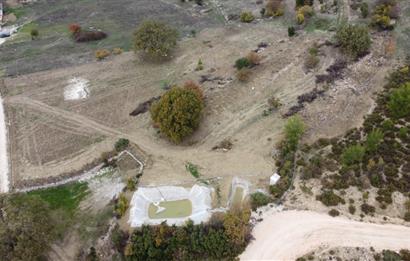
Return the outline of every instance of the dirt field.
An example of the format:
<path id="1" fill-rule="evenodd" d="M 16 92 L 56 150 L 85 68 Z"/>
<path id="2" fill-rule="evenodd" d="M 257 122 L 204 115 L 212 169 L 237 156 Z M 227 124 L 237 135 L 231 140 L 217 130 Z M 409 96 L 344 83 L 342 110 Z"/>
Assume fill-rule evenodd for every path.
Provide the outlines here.
<path id="1" fill-rule="evenodd" d="M 141 61 L 130 52 L 111 58 L 107 61 L 63 69 L 43 72 L 5 79 L 6 89 L 5 106 L 10 119 L 14 122 L 10 130 L 12 138 L 11 154 L 14 185 L 19 180 L 47 177 L 78 169 L 103 152 L 112 148 L 113 142 L 120 137 L 126 137 L 139 146 L 149 163 L 142 179 L 143 185 L 163 184 L 190 185 L 195 181 L 185 169 L 184 165 L 188 161 L 199 165 L 201 174 L 208 178 L 218 176 L 228 180 L 235 175 L 251 180 L 256 184 L 265 184 L 274 169 L 271 150 L 280 138 L 283 121 L 278 112 L 264 118 L 263 110 L 267 109 L 267 99 L 273 95 L 279 98 L 284 105 L 283 112 L 296 101 L 297 96 L 315 87 L 313 73 L 305 73 L 301 64 L 304 52 L 321 34 L 304 34 L 290 41 L 283 27 L 270 24 L 257 24 L 258 30 L 254 30 L 255 26 L 243 25 L 219 29 L 204 30 L 198 37 L 183 41 L 171 61 L 163 64 L 148 64 Z M 201 75 L 220 76 L 224 80 L 204 83 L 207 107 L 199 130 L 181 146 L 176 146 L 159 137 L 151 126 L 149 113 L 134 118 L 128 115 L 137 104 L 162 93 L 161 84 L 163 80 L 179 83 L 189 79 L 198 80 Z M 261 65 L 254 70 L 253 80 L 245 84 L 235 80 L 233 64 L 236 59 L 254 49 L 261 42 L 268 42 L 270 46 L 260 53 L 264 58 Z M 63 101 L 63 91 L 72 77 L 79 77 L 89 80 L 90 95 L 88 99 L 75 101 Z M 219 142 L 229 137 L 234 143 L 233 149 L 227 153 L 210 150 Z M 194 72 L 199 57 L 204 61 L 205 71 Z M 324 70 L 333 58 L 327 58 L 321 63 L 320 70 Z M 288 55 L 291 50 L 295 56 Z M 228 43 L 231 48 L 225 48 Z"/>
<path id="2" fill-rule="evenodd" d="M 352 221 L 344 218 L 333 218 L 327 215 L 304 211 L 284 211 L 267 217 L 253 229 L 254 240 L 240 257 L 241 260 L 292 260 L 320 247 L 331 248 L 336 246 L 341 247 L 372 247 L 376 250 L 380 251 L 384 249 L 399 250 L 410 246 L 410 228 L 402 226 L 392 225 L 382 225 Z"/>

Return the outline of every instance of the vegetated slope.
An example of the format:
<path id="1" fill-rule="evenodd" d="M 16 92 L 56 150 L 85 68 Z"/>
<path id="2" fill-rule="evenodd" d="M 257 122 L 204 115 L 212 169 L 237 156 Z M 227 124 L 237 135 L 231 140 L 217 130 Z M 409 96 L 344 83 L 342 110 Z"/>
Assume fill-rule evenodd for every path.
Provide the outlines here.
<path id="1" fill-rule="evenodd" d="M 284 211 L 265 218 L 265 219 L 254 228 L 253 233 L 255 239 L 240 257 L 241 260 L 258 260 L 262 259 L 277 260 L 292 260 L 324 245 L 331 247 L 340 246 L 369 247 L 371 246 L 378 250 L 386 249 L 399 250 L 410 246 L 410 227 L 384 224 L 384 225 L 352 221 L 345 218 L 333 218 L 327 215 L 306 211 Z"/>
<path id="2" fill-rule="evenodd" d="M 20 19 L 17 24 L 27 23 L 13 39 L 0 47 L 1 58 L 0 69 L 5 69 L 5 74 L 10 76 L 81 64 L 92 61 L 95 50 L 99 48 L 113 48 L 118 47 L 128 50 L 131 45 L 133 31 L 140 22 L 146 19 L 158 19 L 174 26 L 185 35 L 191 31 L 214 26 L 221 23 L 212 12 L 203 15 L 197 10 L 190 10 L 194 7 L 191 2 L 179 5 L 158 0 L 120 0 L 116 1 L 104 0 L 96 2 L 91 0 L 79 1 L 65 0 L 61 1 L 50 1 L 38 2 L 22 7 L 25 17 Z M 91 27 L 106 32 L 109 37 L 97 43 L 75 43 L 69 34 L 68 27 L 70 23 L 76 23 L 86 29 Z M 32 28 L 39 29 L 39 38 L 31 41 L 30 32 Z"/>

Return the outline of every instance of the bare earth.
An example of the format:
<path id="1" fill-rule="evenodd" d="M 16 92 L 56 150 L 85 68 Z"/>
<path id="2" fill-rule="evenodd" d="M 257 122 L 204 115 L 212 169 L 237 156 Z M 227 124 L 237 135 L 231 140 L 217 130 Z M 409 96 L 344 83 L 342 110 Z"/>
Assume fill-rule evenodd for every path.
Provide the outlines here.
<path id="1" fill-rule="evenodd" d="M 293 210 L 289 211 L 280 212 L 264 218 L 262 222 L 256 225 L 253 231 L 254 240 L 240 257 L 241 260 L 292 260 L 320 247 L 326 246 L 327 248 L 336 247 L 368 247 L 372 246 L 376 251 L 384 249 L 398 250 L 410 247 L 410 228 L 403 226 L 384 224 L 384 225 L 353 221 L 348 219 L 339 217 L 335 218 L 325 214 L 321 214 L 309 211 L 297 211 Z"/>

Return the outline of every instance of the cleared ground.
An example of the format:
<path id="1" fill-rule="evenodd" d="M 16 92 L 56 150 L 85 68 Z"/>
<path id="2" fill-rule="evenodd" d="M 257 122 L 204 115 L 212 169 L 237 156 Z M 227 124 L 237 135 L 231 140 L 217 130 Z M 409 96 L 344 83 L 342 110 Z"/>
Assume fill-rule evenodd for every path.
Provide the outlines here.
<path id="1" fill-rule="evenodd" d="M 337 247 L 373 247 L 377 250 L 387 249 L 398 250 L 410 247 L 410 228 L 404 226 L 375 224 L 353 221 L 343 218 L 333 218 L 328 215 L 305 211 L 284 211 L 265 217 L 263 221 L 256 226 L 253 231 L 254 240 L 240 257 L 241 260 L 292 260 L 320 247 L 324 246 L 328 248 Z"/>

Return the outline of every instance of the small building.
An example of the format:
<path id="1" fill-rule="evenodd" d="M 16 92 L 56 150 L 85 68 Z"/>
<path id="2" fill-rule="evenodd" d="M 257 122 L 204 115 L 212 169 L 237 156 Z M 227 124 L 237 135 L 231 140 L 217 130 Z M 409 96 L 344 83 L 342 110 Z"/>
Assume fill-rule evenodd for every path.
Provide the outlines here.
<path id="1" fill-rule="evenodd" d="M 275 173 L 270 177 L 270 181 L 269 184 L 271 185 L 275 185 L 280 179 L 281 178 L 280 175 L 279 175 L 276 173 Z"/>

